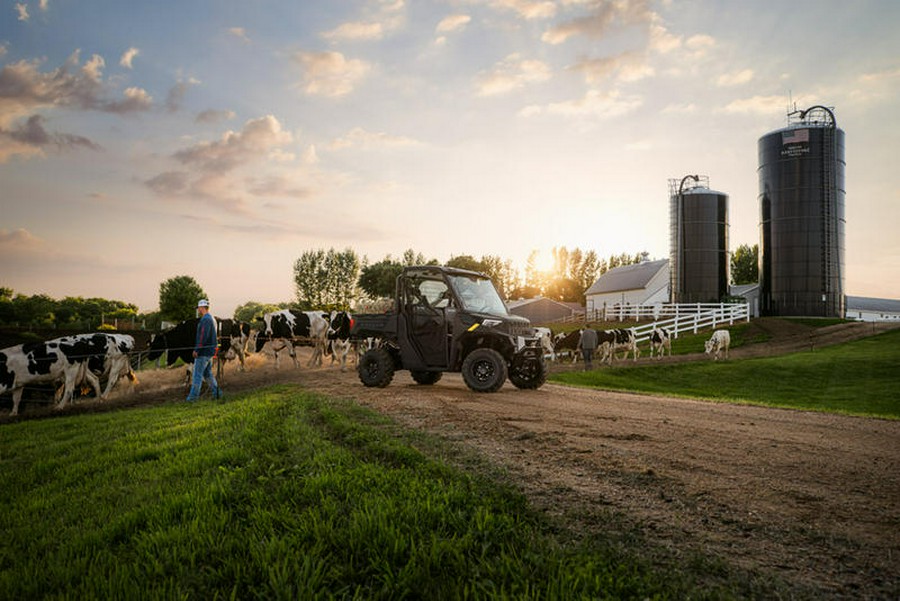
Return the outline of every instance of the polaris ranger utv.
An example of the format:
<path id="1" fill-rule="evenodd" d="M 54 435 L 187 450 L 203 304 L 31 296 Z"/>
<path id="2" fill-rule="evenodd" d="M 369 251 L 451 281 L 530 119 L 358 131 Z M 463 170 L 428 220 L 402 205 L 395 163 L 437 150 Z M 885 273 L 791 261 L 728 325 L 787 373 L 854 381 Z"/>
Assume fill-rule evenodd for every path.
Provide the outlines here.
<path id="1" fill-rule="evenodd" d="M 468 387 L 477 392 L 494 392 L 500 389 L 507 377 L 518 388 L 537 389 L 546 381 L 546 374 L 540 342 L 527 319 L 509 314 L 490 279 L 481 273 L 441 266 L 405 267 L 397 279 L 393 309 L 387 313 L 355 315 L 351 338 L 357 340 L 373 339 L 379 341 L 360 358 L 358 369 L 360 381 L 367 387 L 386 387 L 391 381 L 396 370 L 407 369 L 418 384 L 428 385 L 436 383 L 444 372 L 461 372 Z"/>

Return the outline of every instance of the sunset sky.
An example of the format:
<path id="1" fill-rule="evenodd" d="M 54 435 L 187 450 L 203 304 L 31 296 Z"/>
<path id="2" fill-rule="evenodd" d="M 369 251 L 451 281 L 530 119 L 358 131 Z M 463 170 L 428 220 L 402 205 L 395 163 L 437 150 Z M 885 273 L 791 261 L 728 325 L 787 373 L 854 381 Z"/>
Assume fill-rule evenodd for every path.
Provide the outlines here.
<path id="1" fill-rule="evenodd" d="M 730 195 L 730 248 L 758 242 L 757 140 L 785 124 L 789 107 L 830 106 L 847 137 L 846 293 L 900 299 L 900 1 L 809 1 L 391 0 L 221 0 L 130 2 L 3 0 L 0 9 L 0 285 L 31 295 L 102 297 L 136 303 L 143 312 L 157 309 L 160 282 L 177 275 L 192 275 L 208 293 L 216 315 L 228 316 L 239 303 L 293 301 L 292 264 L 307 249 L 350 248 L 374 262 L 410 248 L 441 261 L 460 254 L 501 256 L 523 268 L 529 252 L 560 246 L 596 251 L 600 256 L 647 251 L 652 258 L 668 258 L 668 179 L 707 174 L 712 188 Z"/>

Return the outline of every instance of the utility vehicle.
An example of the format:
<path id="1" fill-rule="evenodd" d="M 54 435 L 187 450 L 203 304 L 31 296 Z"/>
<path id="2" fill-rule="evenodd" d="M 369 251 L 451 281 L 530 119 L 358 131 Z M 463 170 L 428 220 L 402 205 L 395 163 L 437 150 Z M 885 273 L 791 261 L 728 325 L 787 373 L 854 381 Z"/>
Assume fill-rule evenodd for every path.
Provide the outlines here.
<path id="1" fill-rule="evenodd" d="M 397 279 L 393 308 L 385 314 L 355 314 L 351 338 L 357 341 L 367 341 L 369 346 L 359 361 L 358 370 L 360 381 L 367 387 L 387 387 L 397 370 L 409 370 L 413 379 L 419 384 L 430 385 L 441 379 L 443 372 L 461 372 L 467 387 L 479 392 L 496 392 L 508 379 L 519 389 L 537 389 L 546 381 L 546 373 L 540 341 L 527 318 L 510 315 L 489 277 L 480 273 L 446 266 L 406 266 Z"/>

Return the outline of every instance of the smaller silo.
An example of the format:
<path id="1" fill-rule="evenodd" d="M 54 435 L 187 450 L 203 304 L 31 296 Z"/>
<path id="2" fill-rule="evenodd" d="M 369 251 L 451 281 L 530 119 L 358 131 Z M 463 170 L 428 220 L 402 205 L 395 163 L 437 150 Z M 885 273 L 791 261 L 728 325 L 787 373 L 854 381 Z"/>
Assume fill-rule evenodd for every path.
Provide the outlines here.
<path id="1" fill-rule="evenodd" d="M 730 258 L 728 248 L 728 195 L 710 189 L 708 176 L 688 175 L 679 180 L 669 179 L 670 213 L 670 286 L 672 303 L 695 303 L 720 302 L 727 296 L 730 270 Z"/>

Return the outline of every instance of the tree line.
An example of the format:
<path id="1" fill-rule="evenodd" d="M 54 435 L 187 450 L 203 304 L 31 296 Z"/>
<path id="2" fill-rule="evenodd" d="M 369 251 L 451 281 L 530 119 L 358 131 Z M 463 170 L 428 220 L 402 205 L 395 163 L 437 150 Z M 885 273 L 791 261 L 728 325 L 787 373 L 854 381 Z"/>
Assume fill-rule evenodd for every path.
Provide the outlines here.
<path id="1" fill-rule="evenodd" d="M 405 266 L 439 264 L 438 260 L 409 248 L 396 258 L 389 254 L 374 263 L 348 248 L 343 250 L 317 249 L 304 251 L 292 266 L 296 300 L 274 304 L 249 301 L 236 308 L 233 318 L 250 322 L 258 321 L 264 313 L 285 309 L 352 309 L 369 301 L 393 297 L 396 278 Z M 180 275 L 166 280 L 159 285 L 159 311 L 140 313 L 136 305 L 122 301 L 99 298 L 66 297 L 60 300 L 41 294 L 31 296 L 18 294 L 9 287 L 0 287 L 0 324 L 92 330 L 107 324 L 123 322 L 147 329 L 159 329 L 163 321 L 180 322 L 195 316 L 197 299 L 209 297 L 200 285 L 192 276 Z M 523 273 L 514 267 L 512 261 L 493 255 L 483 255 L 479 258 L 466 254 L 452 256 L 444 264 L 458 268 L 481 272 L 491 277 L 502 297 L 510 300 L 540 296 L 563 302 L 584 304 L 586 290 L 602 275 L 611 269 L 640 262 L 648 258 L 646 251 L 633 255 L 622 253 L 600 258 L 595 251 L 554 247 L 552 251 L 552 268 L 542 270 L 538 265 L 539 251 L 531 251 Z M 731 255 L 731 284 L 744 284 L 758 282 L 758 245 L 741 245 Z"/>

